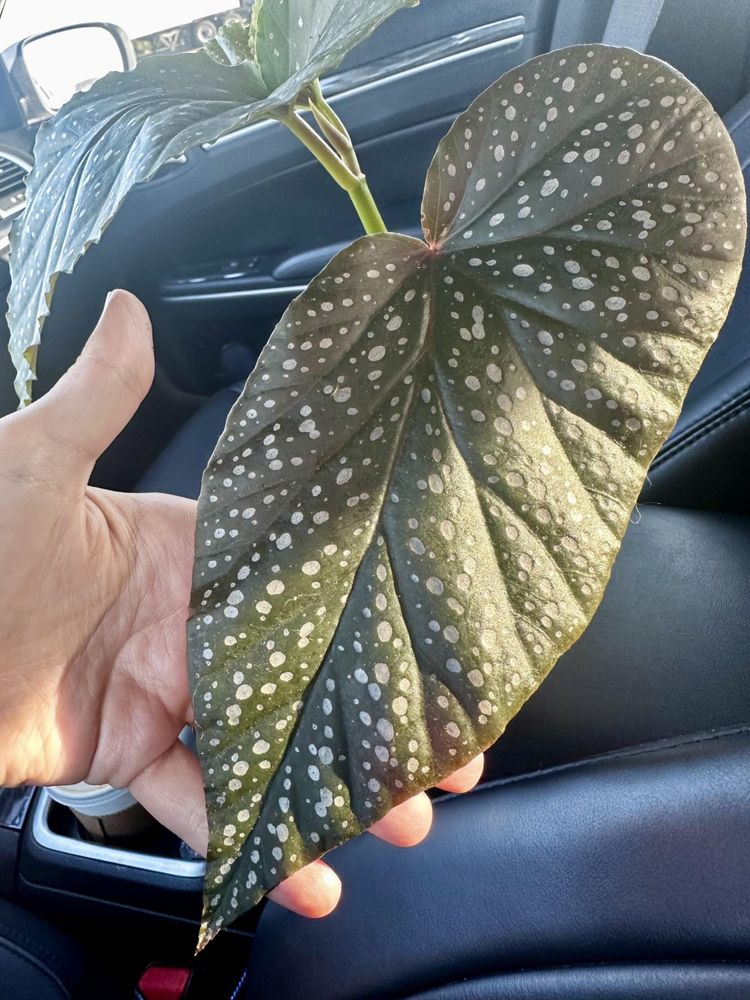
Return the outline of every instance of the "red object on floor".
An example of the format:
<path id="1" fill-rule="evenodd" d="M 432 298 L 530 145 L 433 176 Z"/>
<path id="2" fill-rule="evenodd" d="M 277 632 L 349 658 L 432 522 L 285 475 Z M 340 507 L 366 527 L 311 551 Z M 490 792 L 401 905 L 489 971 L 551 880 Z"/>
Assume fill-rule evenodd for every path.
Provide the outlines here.
<path id="1" fill-rule="evenodd" d="M 138 984 L 138 988 L 144 1000 L 181 1000 L 185 997 L 191 976 L 191 969 L 173 967 L 151 966 L 143 972 Z"/>

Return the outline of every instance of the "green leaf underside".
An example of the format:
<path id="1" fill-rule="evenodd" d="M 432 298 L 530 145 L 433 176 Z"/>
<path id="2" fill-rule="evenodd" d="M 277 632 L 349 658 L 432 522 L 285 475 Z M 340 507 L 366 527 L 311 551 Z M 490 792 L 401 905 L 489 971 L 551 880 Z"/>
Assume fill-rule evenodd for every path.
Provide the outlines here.
<path id="1" fill-rule="evenodd" d="M 348 52 L 396 10 L 413 5 L 413 0 L 370 0 L 352 5 L 348 0 L 263 0 L 257 18 L 260 66 L 249 60 L 225 67 L 205 52 L 148 57 L 131 72 L 107 75 L 86 92 L 77 95 L 40 128 L 35 145 L 35 164 L 27 183 L 27 209 L 11 228 L 11 291 L 8 298 L 9 348 L 16 371 L 15 387 L 22 405 L 30 402 L 43 321 L 48 316 L 57 275 L 71 272 L 89 246 L 98 242 L 133 185 L 151 179 L 166 161 L 265 117 L 273 117 L 294 102 L 298 94 L 321 74 L 335 68 Z M 315 32 L 283 27 L 288 16 L 311 18 Z M 227 37 L 234 60 L 239 59 L 237 29 L 234 25 Z"/>
<path id="2" fill-rule="evenodd" d="M 744 241 L 744 193 L 735 151 L 722 125 L 702 95 L 669 66 L 627 50 L 583 45 L 540 57 L 506 75 L 463 114 L 439 146 L 427 179 L 423 209 L 426 243 L 392 234 L 363 238 L 338 255 L 287 310 L 252 373 L 205 473 L 200 504 L 189 651 L 211 833 L 202 945 L 290 873 L 371 825 L 395 804 L 440 780 L 494 742 L 564 650 L 581 634 L 598 605 L 649 463 L 673 425 L 690 382 L 723 321 L 737 282 Z"/>
<path id="3" fill-rule="evenodd" d="M 78 94 L 54 117 L 40 127 L 35 146 L 35 164 L 27 183 L 27 209 L 12 228 L 10 261 L 12 282 L 9 300 L 10 353 L 16 369 L 16 389 L 22 404 L 29 402 L 42 324 L 49 311 L 55 280 L 60 273 L 70 273 L 88 247 L 99 240 L 133 185 L 151 178 L 166 161 L 203 142 L 210 142 L 263 114 L 267 103 L 261 100 L 252 105 L 253 80 L 244 67 L 222 68 L 203 53 L 149 57 L 130 73 L 109 74 L 85 93 Z"/>
<path id="4" fill-rule="evenodd" d="M 255 14 L 255 54 L 262 78 L 269 88 L 282 88 L 287 80 L 294 81 L 297 94 L 310 80 L 302 78 L 301 74 L 309 75 L 305 67 L 313 68 L 315 76 L 320 76 L 338 66 L 350 50 L 367 38 L 383 22 L 400 9 L 417 6 L 420 0 L 358 0 L 355 4 L 348 0 L 262 0 Z"/>
<path id="5" fill-rule="evenodd" d="M 214 38 L 209 41 L 204 47 L 205 52 L 221 65 L 233 66 L 243 62 L 250 62 L 254 60 L 254 41 L 255 21 L 249 24 L 242 20 L 236 20 L 221 27 Z M 258 9 L 258 4 L 254 4 L 253 13 Z"/>
<path id="6" fill-rule="evenodd" d="M 357 0 L 356 4 L 343 0 L 260 0 L 255 0 L 250 24 L 234 23 L 223 27 L 206 47 L 206 51 L 221 64 L 232 65 L 246 61 L 253 62 L 269 93 L 277 88 L 292 99 L 315 78 L 337 67 L 350 50 L 368 37 L 385 20 L 400 9 L 417 6 L 420 0 Z"/>

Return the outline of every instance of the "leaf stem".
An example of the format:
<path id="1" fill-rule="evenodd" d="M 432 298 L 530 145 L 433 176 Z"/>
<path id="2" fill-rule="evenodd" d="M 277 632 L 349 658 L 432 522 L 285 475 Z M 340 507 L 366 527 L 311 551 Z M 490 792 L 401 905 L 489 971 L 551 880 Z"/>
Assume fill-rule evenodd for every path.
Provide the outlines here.
<path id="1" fill-rule="evenodd" d="M 365 230 L 368 235 L 388 232 L 387 227 L 375 202 L 364 175 L 359 176 L 357 187 L 349 192 L 352 201 Z"/>
<path id="2" fill-rule="evenodd" d="M 354 189 L 358 178 L 342 161 L 340 157 L 324 139 L 296 112 L 291 112 L 280 120 L 309 150 L 339 185 L 348 192 Z"/>
<path id="3" fill-rule="evenodd" d="M 343 159 L 354 173 L 358 175 L 362 173 L 351 139 L 345 125 L 334 110 L 325 99 L 321 87 L 320 82 L 317 78 L 310 87 L 310 107 L 318 120 L 324 119 L 333 130 L 335 134 L 342 136 L 345 140 L 345 145 L 339 149 Z"/>
<path id="4" fill-rule="evenodd" d="M 310 92 L 310 107 L 324 135 L 325 139 L 295 111 L 291 110 L 280 120 L 312 153 L 332 177 L 349 195 L 365 230 L 368 235 L 387 232 L 387 227 L 378 209 L 358 161 L 349 135 L 344 125 L 324 99 L 318 81 Z"/>

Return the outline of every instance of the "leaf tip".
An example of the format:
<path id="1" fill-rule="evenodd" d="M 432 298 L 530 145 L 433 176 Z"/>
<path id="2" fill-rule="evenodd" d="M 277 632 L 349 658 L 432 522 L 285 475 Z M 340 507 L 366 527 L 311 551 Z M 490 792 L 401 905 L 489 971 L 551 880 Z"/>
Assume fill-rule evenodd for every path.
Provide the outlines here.
<path id="1" fill-rule="evenodd" d="M 218 933 L 218 928 L 212 926 L 207 918 L 201 922 L 198 939 L 195 951 L 196 956 L 202 952 L 211 942 L 215 938 Z"/>

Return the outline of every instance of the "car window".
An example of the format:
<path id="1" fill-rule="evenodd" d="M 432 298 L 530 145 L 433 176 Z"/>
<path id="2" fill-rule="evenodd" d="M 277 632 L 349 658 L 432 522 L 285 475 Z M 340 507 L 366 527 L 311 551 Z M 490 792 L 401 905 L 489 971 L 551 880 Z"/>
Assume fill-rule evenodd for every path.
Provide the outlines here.
<path id="1" fill-rule="evenodd" d="M 58 28 L 93 21 L 104 21 L 119 25 L 131 38 L 138 58 L 160 51 L 184 51 L 199 47 L 211 38 L 221 24 L 238 16 L 251 5 L 251 0 L 234 3 L 223 0 L 159 0 L 149 3 L 139 0 L 65 0 L 64 4 L 56 0 L 45 0 L 41 3 L 31 3 L 27 0 L 7 0 L 0 21 L 0 52 L 26 37 Z"/>

